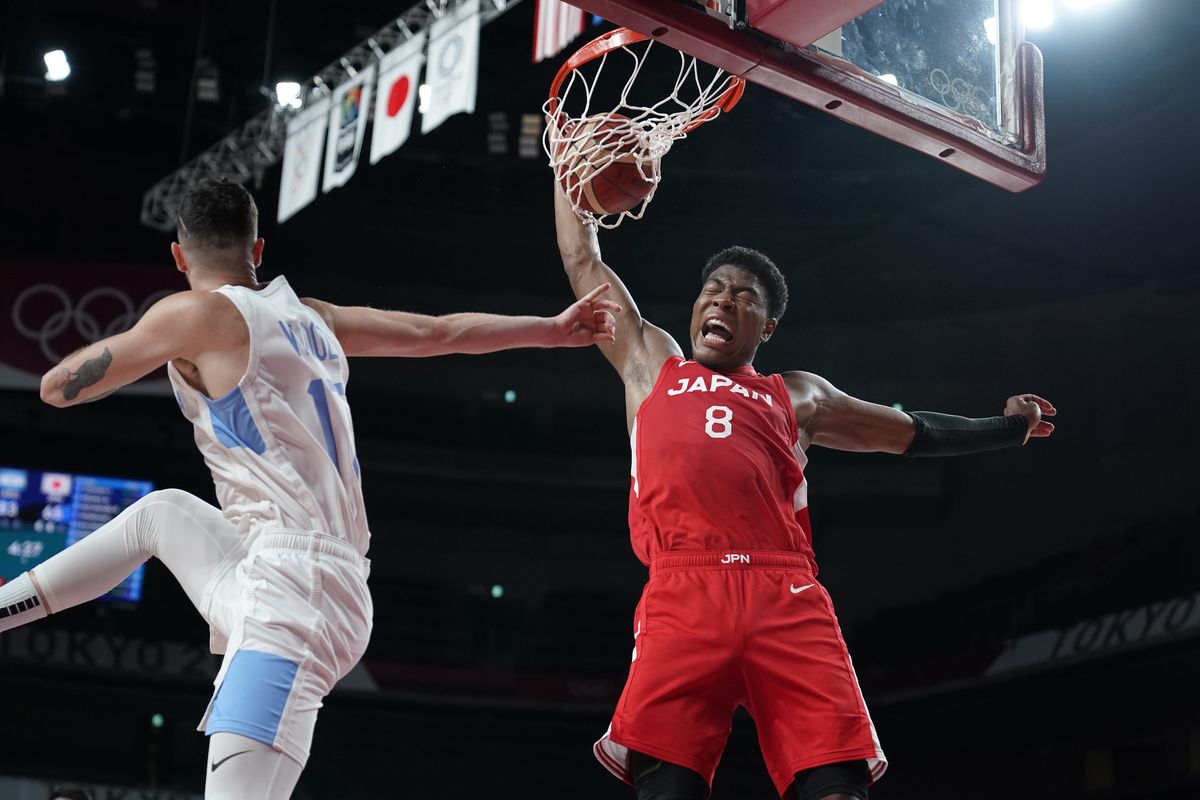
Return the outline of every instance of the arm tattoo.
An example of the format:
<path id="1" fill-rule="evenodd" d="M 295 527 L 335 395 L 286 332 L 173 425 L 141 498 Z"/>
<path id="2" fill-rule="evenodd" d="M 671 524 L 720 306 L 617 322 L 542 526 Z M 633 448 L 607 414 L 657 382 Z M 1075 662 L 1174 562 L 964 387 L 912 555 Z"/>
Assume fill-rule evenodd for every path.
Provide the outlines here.
<path id="1" fill-rule="evenodd" d="M 67 401 L 74 401 L 84 389 L 95 384 L 103 379 L 112 361 L 112 354 L 106 346 L 101 355 L 85 361 L 74 374 L 69 370 L 65 370 L 67 374 L 67 379 L 62 388 L 63 396 Z"/>

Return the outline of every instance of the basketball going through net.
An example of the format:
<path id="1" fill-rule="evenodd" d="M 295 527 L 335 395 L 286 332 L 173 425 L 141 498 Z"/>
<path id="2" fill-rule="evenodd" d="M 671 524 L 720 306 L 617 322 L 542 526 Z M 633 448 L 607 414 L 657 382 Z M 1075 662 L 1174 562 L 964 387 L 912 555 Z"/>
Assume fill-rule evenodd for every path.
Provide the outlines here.
<path id="1" fill-rule="evenodd" d="M 556 178 L 582 220 L 612 229 L 627 218 L 640 219 L 661 178 L 661 159 L 678 139 L 736 105 L 744 89 L 744 81 L 661 44 L 654 59 L 650 58 L 656 43 L 648 36 L 621 27 L 587 43 L 567 60 L 554 79 L 544 110 L 548 119 L 544 145 Z M 609 59 L 631 59 L 631 69 L 627 74 L 614 65 L 604 83 L 600 77 Z"/>

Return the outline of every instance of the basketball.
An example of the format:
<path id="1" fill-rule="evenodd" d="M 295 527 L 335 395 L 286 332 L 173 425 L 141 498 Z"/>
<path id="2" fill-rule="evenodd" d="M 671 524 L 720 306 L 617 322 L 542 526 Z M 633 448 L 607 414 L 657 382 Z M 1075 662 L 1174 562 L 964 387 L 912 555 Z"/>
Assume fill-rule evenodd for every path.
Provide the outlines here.
<path id="1" fill-rule="evenodd" d="M 568 120 L 562 127 L 561 137 L 555 147 L 557 160 L 564 164 L 563 185 L 569 196 L 577 196 L 581 207 L 597 215 L 619 214 L 634 208 L 650 194 L 655 186 L 656 165 L 647 162 L 642 166 L 641 146 L 628 132 L 628 117 L 613 113 L 579 120 Z"/>

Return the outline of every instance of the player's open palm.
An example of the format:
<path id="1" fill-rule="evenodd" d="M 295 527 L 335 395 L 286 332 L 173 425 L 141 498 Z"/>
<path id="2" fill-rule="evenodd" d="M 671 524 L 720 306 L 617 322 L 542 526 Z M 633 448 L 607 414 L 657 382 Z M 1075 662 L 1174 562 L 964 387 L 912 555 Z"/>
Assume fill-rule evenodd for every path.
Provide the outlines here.
<path id="1" fill-rule="evenodd" d="M 561 346 L 574 347 L 615 341 L 615 314 L 621 313 L 621 307 L 614 302 L 599 298 L 610 289 L 611 283 L 604 283 L 596 288 L 567 308 L 555 318 L 554 323 L 559 340 L 557 344 Z"/>
<path id="2" fill-rule="evenodd" d="M 1044 418 L 1056 416 L 1056 409 L 1050 402 L 1036 395 L 1030 394 L 1020 394 L 1008 398 L 1004 411 L 1005 415 L 1021 415 L 1026 417 L 1028 425 L 1025 443 L 1031 438 L 1042 438 L 1050 436 L 1055 427 L 1053 423 Z"/>

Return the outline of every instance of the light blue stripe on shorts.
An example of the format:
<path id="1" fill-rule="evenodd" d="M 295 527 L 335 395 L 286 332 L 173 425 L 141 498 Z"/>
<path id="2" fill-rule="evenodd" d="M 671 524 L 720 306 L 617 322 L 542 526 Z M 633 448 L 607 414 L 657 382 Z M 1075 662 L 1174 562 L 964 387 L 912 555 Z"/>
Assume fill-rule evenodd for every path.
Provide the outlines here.
<path id="1" fill-rule="evenodd" d="M 297 664 L 277 655 L 253 650 L 238 650 L 234 655 L 213 701 L 205 732 L 208 736 L 218 732 L 234 733 L 270 745 L 274 745 L 282 716 L 298 670 Z"/>

